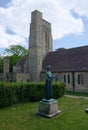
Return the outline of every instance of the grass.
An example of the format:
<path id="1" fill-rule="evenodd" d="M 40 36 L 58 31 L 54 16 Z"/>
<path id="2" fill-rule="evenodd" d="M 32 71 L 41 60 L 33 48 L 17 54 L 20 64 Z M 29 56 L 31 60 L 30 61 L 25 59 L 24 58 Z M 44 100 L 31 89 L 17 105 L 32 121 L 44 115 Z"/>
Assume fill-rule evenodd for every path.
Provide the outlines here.
<path id="1" fill-rule="evenodd" d="M 60 115 L 57 116 L 49 119 L 38 115 L 36 113 L 38 109 L 39 104 L 40 103 L 36 102 L 31 103 L 31 102 L 24 104 L 20 104 L 14 105 L 10 107 L 6 108 L 0 110 L 0 130 L 88 130 L 88 114 L 84 111 L 87 107 L 88 109 L 88 100 L 82 99 L 83 98 L 77 99 L 76 99 L 65 97 L 61 97 L 63 98 L 58 99 L 58 102 L 59 108 L 61 111 Z"/>
<path id="2" fill-rule="evenodd" d="M 66 91 L 65 94 L 70 95 L 81 96 L 88 97 L 88 92 L 78 92 Z"/>

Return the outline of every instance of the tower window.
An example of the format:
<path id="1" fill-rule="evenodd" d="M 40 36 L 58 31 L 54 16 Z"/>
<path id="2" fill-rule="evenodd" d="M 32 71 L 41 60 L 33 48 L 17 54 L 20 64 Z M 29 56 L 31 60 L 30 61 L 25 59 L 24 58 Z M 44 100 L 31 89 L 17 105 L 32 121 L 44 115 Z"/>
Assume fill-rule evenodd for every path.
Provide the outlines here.
<path id="1" fill-rule="evenodd" d="M 48 32 L 45 32 L 45 37 L 46 47 L 49 48 L 49 37 Z"/>

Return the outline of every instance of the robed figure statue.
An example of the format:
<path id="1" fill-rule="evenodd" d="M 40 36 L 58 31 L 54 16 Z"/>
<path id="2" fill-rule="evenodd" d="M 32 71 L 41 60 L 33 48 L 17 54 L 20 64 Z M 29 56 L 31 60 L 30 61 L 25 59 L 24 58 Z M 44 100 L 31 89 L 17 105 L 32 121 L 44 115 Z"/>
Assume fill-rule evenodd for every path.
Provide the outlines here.
<path id="1" fill-rule="evenodd" d="M 58 101 L 52 98 L 52 80 L 55 76 L 54 77 L 52 73 L 51 72 L 51 66 L 48 65 L 46 69 L 46 74 L 45 89 L 45 98 L 43 99 L 39 102 L 39 110 L 38 114 L 43 116 L 51 118 L 52 117 L 60 113 L 60 110 L 58 110 Z"/>
<path id="2" fill-rule="evenodd" d="M 53 94 L 52 93 L 52 82 L 53 76 L 51 72 L 51 67 L 52 66 L 48 65 L 46 71 L 46 75 L 45 88 L 45 99 L 47 100 L 51 99 Z"/>

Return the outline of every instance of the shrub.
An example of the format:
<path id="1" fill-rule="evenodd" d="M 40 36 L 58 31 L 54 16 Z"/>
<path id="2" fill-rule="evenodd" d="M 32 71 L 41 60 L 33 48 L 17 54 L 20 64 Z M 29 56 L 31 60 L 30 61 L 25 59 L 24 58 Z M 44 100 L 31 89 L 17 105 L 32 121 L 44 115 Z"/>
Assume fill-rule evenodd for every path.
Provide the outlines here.
<path id="1" fill-rule="evenodd" d="M 12 105 L 12 104 L 25 102 L 32 101 L 38 101 L 44 98 L 45 92 L 45 83 L 43 82 L 38 82 L 22 83 L 14 83 L 0 82 L 0 108 L 1 108 Z M 53 96 L 54 98 L 58 98 L 64 95 L 65 89 L 65 84 L 63 83 L 57 82 L 53 82 L 52 84 L 53 92 Z"/>
<path id="2" fill-rule="evenodd" d="M 57 99 L 58 98 L 62 97 L 64 95 L 65 91 L 65 84 L 62 82 L 55 82 L 52 84 L 53 88 L 53 97 Z"/>

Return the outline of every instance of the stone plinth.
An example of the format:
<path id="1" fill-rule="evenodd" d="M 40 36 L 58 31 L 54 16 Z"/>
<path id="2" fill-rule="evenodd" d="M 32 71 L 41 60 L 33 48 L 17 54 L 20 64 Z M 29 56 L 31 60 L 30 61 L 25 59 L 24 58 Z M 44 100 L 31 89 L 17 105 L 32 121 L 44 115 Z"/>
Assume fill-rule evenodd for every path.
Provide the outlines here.
<path id="1" fill-rule="evenodd" d="M 37 114 L 41 115 L 42 116 L 49 117 L 49 118 L 59 114 L 59 113 L 62 111 L 58 110 L 58 104 L 57 100 L 53 99 L 48 100 L 44 99 L 42 99 L 39 103 L 39 110 Z"/>
<path id="2" fill-rule="evenodd" d="M 88 109 L 85 109 L 85 112 L 88 113 Z"/>

